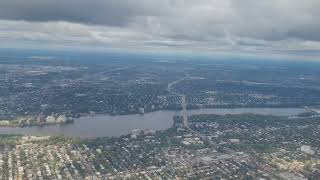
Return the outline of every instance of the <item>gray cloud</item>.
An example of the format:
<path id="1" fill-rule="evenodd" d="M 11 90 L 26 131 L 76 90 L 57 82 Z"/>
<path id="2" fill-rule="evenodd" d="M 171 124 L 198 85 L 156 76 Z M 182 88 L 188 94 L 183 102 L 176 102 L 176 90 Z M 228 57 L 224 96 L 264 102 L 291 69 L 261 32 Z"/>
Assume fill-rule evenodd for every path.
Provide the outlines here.
<path id="1" fill-rule="evenodd" d="M 297 50 L 304 51 L 320 51 L 319 43 L 320 39 L 320 21 L 316 18 L 320 17 L 320 0 L 314 0 L 231 0 L 113 0 L 26 0 L 6 0 L 0 2 L 0 38 L 10 40 L 41 40 L 49 42 L 74 42 L 104 45 L 117 45 L 121 46 L 132 45 L 184 48 L 211 50 L 260 52 L 267 51 L 277 51 L 289 52 Z"/>
<path id="2" fill-rule="evenodd" d="M 317 19 L 320 15 L 320 11 L 316 10 L 320 7 L 320 1 L 314 0 L 301 1 L 295 0 L 271 0 L 267 1 L 243 0 L 242 1 L 232 0 L 232 7 L 238 18 L 238 23 L 235 23 L 235 30 L 239 35 L 265 39 L 268 40 L 281 40 L 289 38 L 295 38 L 309 40 L 320 40 L 320 34 L 315 32 L 320 31 L 320 24 Z"/>
<path id="3" fill-rule="evenodd" d="M 10 20 L 42 21 L 67 21 L 80 23 L 97 24 L 115 26 L 123 26 L 127 24 L 136 16 L 148 14 L 149 15 L 156 13 L 152 9 L 148 9 L 148 3 L 137 2 L 128 0 L 53 0 L 55 1 L 47 0 L 11 0 L 9 1 L 5 0 L 0 2 L 0 18 Z"/>

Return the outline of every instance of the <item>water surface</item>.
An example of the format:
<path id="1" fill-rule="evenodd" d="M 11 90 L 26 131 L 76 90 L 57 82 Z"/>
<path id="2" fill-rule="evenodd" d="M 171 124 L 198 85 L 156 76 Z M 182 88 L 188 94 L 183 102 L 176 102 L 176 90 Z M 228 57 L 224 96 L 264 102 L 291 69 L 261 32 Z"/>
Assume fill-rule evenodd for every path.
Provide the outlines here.
<path id="1" fill-rule="evenodd" d="M 125 115 L 117 116 L 103 115 L 87 116 L 76 119 L 73 124 L 60 125 L 37 127 L 26 127 L 22 128 L 18 127 L 0 127 L 0 134 L 13 134 L 36 135 L 63 135 L 75 137 L 88 137 L 90 138 L 95 137 L 118 136 L 130 133 L 133 129 L 142 129 L 163 130 L 171 127 L 173 123 L 173 116 L 182 114 L 178 111 L 157 111 L 141 115 L 137 114 L 133 115 Z M 216 114 L 220 115 L 231 114 L 251 113 L 264 115 L 287 116 L 293 115 L 306 111 L 302 108 L 238 108 L 230 109 L 225 108 L 217 109 L 204 109 L 188 110 L 187 115 L 204 114 Z"/>

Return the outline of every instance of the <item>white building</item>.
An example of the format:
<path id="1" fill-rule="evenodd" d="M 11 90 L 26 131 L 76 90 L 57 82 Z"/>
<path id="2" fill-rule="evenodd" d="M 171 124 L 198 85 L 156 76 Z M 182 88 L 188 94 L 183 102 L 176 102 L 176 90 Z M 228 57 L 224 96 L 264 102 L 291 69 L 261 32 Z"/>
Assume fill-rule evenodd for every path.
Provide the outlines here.
<path id="1" fill-rule="evenodd" d="M 300 148 L 301 151 L 308 154 L 314 154 L 314 152 L 311 147 L 312 146 L 302 145 Z"/>
<path id="2" fill-rule="evenodd" d="M 67 120 L 66 116 L 64 115 L 60 115 L 56 120 L 57 123 L 65 123 Z"/>
<path id="3" fill-rule="evenodd" d="M 240 143 L 240 140 L 238 139 L 230 139 L 228 140 L 232 143 Z"/>
<path id="4" fill-rule="evenodd" d="M 47 116 L 46 121 L 46 123 L 51 124 L 57 123 L 56 122 L 56 118 L 53 116 Z"/>
<path id="5" fill-rule="evenodd" d="M 0 122 L 0 126 L 6 126 L 10 125 L 10 122 L 7 120 L 1 120 Z"/>
<path id="6" fill-rule="evenodd" d="M 144 108 L 139 108 L 139 112 L 140 114 L 144 114 L 145 112 Z"/>
<path id="7" fill-rule="evenodd" d="M 135 129 L 133 130 L 132 130 L 131 134 L 131 138 L 137 138 L 137 136 L 139 136 L 143 131 L 140 129 Z"/>

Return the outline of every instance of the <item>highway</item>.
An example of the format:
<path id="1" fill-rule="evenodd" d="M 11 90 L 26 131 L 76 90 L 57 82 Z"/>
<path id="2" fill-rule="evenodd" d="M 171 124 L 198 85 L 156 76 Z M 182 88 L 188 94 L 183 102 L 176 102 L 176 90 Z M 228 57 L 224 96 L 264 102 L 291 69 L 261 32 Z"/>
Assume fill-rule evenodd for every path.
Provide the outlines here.
<path id="1" fill-rule="evenodd" d="M 182 78 L 178 80 L 172 82 L 168 84 L 167 91 L 172 94 L 179 96 L 180 96 L 181 100 L 182 112 L 183 119 L 183 123 L 185 128 L 189 128 L 189 125 L 188 120 L 186 107 L 187 107 L 186 99 L 186 95 L 178 93 L 177 91 L 176 93 L 172 87 L 177 84 L 189 78 L 187 77 L 183 77 L 185 78 Z"/>

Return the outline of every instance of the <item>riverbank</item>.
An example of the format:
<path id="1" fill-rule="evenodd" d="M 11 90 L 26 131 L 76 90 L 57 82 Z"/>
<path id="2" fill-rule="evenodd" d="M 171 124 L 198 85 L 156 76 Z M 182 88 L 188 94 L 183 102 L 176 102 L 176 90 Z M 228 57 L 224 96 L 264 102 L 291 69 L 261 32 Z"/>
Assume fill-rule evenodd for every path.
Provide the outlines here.
<path id="1" fill-rule="evenodd" d="M 74 122 L 75 121 L 71 118 L 68 118 L 64 115 L 57 116 L 51 115 L 45 118 L 42 116 L 22 116 L 15 118 L 17 119 L 5 120 L 0 120 L 0 127 L 31 127 L 40 126 L 38 127 L 45 126 L 60 125 L 65 124 L 69 124 Z"/>
<path id="2" fill-rule="evenodd" d="M 89 115 L 74 119 L 74 123 L 69 124 L 45 126 L 23 127 L 0 127 L 0 134 L 12 134 L 35 135 L 62 135 L 74 137 L 94 138 L 97 137 L 117 137 L 131 132 L 132 130 L 137 129 L 164 130 L 173 126 L 173 117 L 182 115 L 181 111 L 155 111 L 157 112 L 146 113 L 142 115 L 141 114 L 125 115 L 114 116 L 108 115 Z M 248 113 L 265 115 L 284 116 L 289 116 L 298 114 L 307 111 L 302 108 L 240 108 L 224 109 L 220 108 L 218 109 L 207 109 L 187 110 L 187 115 L 208 114 L 216 114 L 220 115 L 229 114 L 248 114 Z"/>

